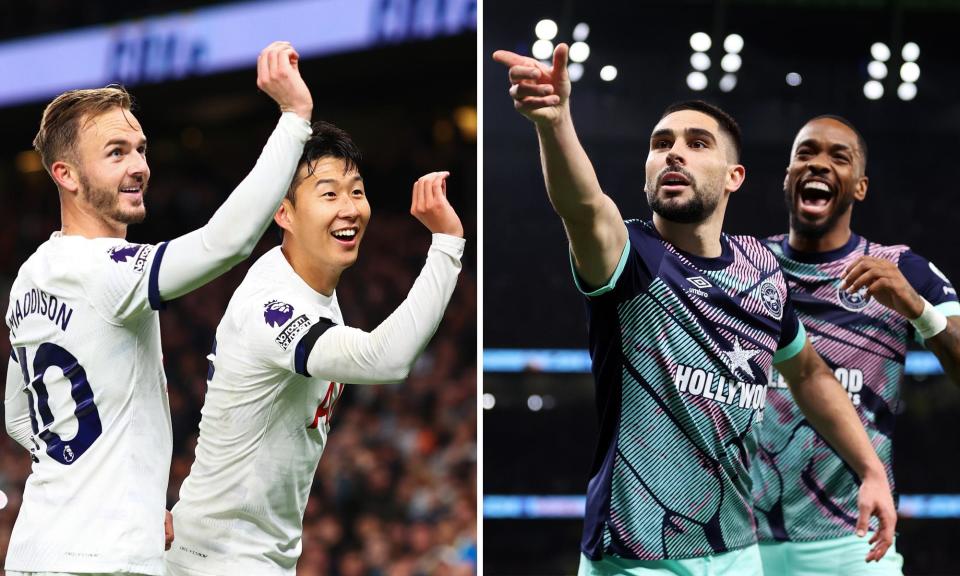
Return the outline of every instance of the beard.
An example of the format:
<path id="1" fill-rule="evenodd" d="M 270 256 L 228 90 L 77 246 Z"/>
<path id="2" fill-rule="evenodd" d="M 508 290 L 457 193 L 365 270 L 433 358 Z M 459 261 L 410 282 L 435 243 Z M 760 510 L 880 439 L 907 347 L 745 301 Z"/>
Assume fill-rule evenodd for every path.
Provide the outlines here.
<path id="1" fill-rule="evenodd" d="M 789 213 L 790 229 L 794 231 L 801 236 L 812 239 L 819 239 L 834 228 L 841 216 L 847 212 L 854 200 L 851 194 L 843 195 L 838 193 L 834 199 L 835 205 L 834 210 L 823 220 L 819 222 L 812 222 L 801 219 L 798 215 L 796 209 L 796 203 L 789 187 L 785 185 L 784 190 L 785 201 Z"/>
<path id="2" fill-rule="evenodd" d="M 707 219 L 717 208 L 721 193 L 709 194 L 701 189 L 693 175 L 679 167 L 667 166 L 652 180 L 648 179 L 645 187 L 645 191 L 648 203 L 652 211 L 668 221 L 684 224 L 698 223 Z M 693 193 L 693 197 L 684 203 L 673 199 L 665 199 L 658 195 L 658 183 L 666 172 L 676 172 L 681 174 L 689 181 L 689 185 Z"/>
<path id="3" fill-rule="evenodd" d="M 93 207 L 97 213 L 111 220 L 127 225 L 141 223 L 145 218 L 145 207 L 142 203 L 136 207 L 124 209 L 120 204 L 120 191 L 93 186 L 85 175 L 80 174 L 81 194 L 83 199 Z M 142 195 L 146 193 L 146 183 L 142 185 Z"/>

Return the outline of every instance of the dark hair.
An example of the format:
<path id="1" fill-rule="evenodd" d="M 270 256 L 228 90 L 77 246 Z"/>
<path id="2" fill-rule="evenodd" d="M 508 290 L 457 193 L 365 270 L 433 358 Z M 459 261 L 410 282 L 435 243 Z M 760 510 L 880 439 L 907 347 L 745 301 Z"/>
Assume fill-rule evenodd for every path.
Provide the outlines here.
<path id="1" fill-rule="evenodd" d="M 718 123 L 721 130 L 727 134 L 734 144 L 735 156 L 734 161 L 739 162 L 742 151 L 742 133 L 740 128 L 735 119 L 728 113 L 716 106 L 702 100 L 689 100 L 674 103 L 668 106 L 661 115 L 661 119 L 675 112 L 686 110 L 692 110 L 703 113 L 715 119 Z"/>
<path id="2" fill-rule="evenodd" d="M 842 116 L 831 114 L 822 114 L 808 120 L 805 125 L 817 120 L 826 119 L 833 120 L 842 124 L 849 128 L 856 136 L 858 145 L 860 149 L 863 162 L 863 169 L 865 173 L 867 162 L 867 145 L 865 140 L 861 133 L 851 121 Z"/>
<path id="3" fill-rule="evenodd" d="M 298 163 L 297 170 L 288 190 L 286 197 L 295 205 L 295 190 L 303 180 L 313 174 L 318 160 L 325 157 L 331 157 L 344 160 L 346 172 L 356 169 L 359 173 L 362 157 L 361 152 L 348 133 L 332 124 L 324 121 L 313 122 L 312 129 L 313 133 L 304 146 L 304 150 Z M 306 165 L 306 173 L 301 175 L 300 168 Z"/>

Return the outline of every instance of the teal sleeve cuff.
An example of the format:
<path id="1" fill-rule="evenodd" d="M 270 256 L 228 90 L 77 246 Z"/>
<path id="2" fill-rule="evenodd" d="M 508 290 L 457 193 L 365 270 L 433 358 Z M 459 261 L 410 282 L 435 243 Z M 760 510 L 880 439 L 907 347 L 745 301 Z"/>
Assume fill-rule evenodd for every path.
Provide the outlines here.
<path id="1" fill-rule="evenodd" d="M 590 291 L 583 285 L 575 267 L 573 257 L 572 251 L 569 252 L 571 269 L 575 284 L 578 290 L 587 297 L 594 297 L 599 296 L 613 290 L 625 267 L 631 246 L 629 238 L 627 239 L 617 266 L 610 279 L 602 286 L 594 290 Z"/>
<path id="2" fill-rule="evenodd" d="M 947 317 L 954 316 L 960 316 L 960 303 L 953 301 L 946 301 L 948 302 L 943 302 L 934 306 L 935 309 Z M 923 339 L 919 332 L 913 329 L 914 341 L 924 347 L 926 347 Z"/>
<path id="3" fill-rule="evenodd" d="M 790 344 L 776 351 L 773 357 L 773 363 L 776 364 L 790 359 L 797 355 L 802 349 L 807 339 L 806 331 L 802 323 L 798 319 L 798 331 L 794 339 Z"/>
<path id="4" fill-rule="evenodd" d="M 947 301 L 949 302 L 944 302 L 937 305 L 934 308 L 940 312 L 945 316 L 960 316 L 960 302 L 952 301 Z"/>

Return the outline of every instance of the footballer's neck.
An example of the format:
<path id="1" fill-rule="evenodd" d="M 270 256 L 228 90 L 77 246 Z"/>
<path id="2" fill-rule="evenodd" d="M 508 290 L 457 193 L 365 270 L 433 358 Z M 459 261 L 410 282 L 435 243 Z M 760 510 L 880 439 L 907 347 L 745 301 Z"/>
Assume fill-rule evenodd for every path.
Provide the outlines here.
<path id="1" fill-rule="evenodd" d="M 281 248 L 282 253 L 297 275 L 301 277 L 310 288 L 326 297 L 332 296 L 342 273 L 345 268 L 319 262 L 308 257 L 306 253 L 297 249 L 294 245 L 285 238 Z"/>
<path id="2" fill-rule="evenodd" d="M 708 258 L 715 258 L 722 255 L 721 235 L 724 211 L 722 206 L 718 206 L 712 214 L 702 221 L 693 223 L 681 223 L 669 220 L 656 213 L 653 216 L 654 225 L 661 237 L 683 251 L 698 256 Z"/>
<path id="3" fill-rule="evenodd" d="M 107 218 L 97 213 L 88 206 L 80 205 L 73 203 L 61 203 L 61 233 L 66 236 L 79 236 L 90 239 L 110 237 L 124 239 L 127 233 L 127 225 Z"/>
<path id="4" fill-rule="evenodd" d="M 791 227 L 789 234 L 789 244 L 791 248 L 798 251 L 811 253 L 832 251 L 841 248 L 851 239 L 852 231 L 850 226 L 852 210 L 848 209 L 845 213 L 840 215 L 832 227 L 822 234 L 805 234 Z"/>

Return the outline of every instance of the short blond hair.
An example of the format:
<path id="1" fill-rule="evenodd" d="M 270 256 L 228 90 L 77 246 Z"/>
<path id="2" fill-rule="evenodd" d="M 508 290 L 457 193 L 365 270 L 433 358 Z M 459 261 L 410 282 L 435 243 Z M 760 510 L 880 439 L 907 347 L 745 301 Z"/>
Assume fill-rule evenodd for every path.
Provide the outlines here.
<path id="1" fill-rule="evenodd" d="M 41 121 L 39 130 L 33 142 L 33 146 L 40 156 L 43 165 L 49 174 L 54 162 L 65 159 L 74 159 L 81 119 L 95 116 L 107 111 L 114 107 L 130 110 L 133 104 L 132 97 L 122 85 L 111 85 L 103 88 L 70 90 L 56 97 L 45 109 Z"/>

